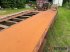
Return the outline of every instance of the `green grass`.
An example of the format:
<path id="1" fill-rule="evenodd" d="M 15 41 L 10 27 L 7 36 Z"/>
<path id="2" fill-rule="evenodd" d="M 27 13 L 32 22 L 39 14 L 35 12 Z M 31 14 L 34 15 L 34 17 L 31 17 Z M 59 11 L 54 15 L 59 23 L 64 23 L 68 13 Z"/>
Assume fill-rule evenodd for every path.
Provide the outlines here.
<path id="1" fill-rule="evenodd" d="M 63 47 L 61 48 L 66 47 L 70 47 L 70 10 L 69 10 L 65 8 L 59 8 L 57 17 L 55 23 L 54 23 L 52 28 L 50 28 L 50 29 L 47 35 L 48 35 L 45 46 L 44 47 L 44 51 L 42 52 L 67 52 L 67 50 L 58 50 L 60 49 L 55 50 L 54 47 Z"/>
<path id="2" fill-rule="evenodd" d="M 15 13 L 26 10 L 29 10 L 33 8 L 25 8 L 23 9 L 8 9 L 0 10 L 0 16 L 3 16 Z"/>

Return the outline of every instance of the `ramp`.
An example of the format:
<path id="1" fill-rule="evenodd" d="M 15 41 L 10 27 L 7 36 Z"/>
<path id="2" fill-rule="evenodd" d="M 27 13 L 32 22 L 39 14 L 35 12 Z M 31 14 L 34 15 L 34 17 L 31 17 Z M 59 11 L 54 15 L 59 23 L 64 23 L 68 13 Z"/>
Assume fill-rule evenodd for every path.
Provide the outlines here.
<path id="1" fill-rule="evenodd" d="M 54 11 L 50 9 L 50 10 L 45 11 L 41 12 L 36 15 L 31 17 L 32 18 L 29 18 L 24 21 L 22 21 L 14 25 L 7 29 L 5 29 L 5 30 L 0 32 L 0 52 L 38 52 L 38 48 L 39 49 L 42 42 L 44 38 L 45 37 L 48 30 L 51 24 L 54 19 L 57 12 L 58 11 Z"/>

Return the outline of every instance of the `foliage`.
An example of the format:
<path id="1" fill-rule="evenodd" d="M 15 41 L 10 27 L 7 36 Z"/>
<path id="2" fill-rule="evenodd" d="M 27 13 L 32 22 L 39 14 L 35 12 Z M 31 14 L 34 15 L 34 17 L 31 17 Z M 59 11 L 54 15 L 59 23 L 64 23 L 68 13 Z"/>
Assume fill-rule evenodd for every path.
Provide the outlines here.
<path id="1" fill-rule="evenodd" d="M 25 4 L 26 0 L 0 0 L 0 6 L 4 8 L 23 8 Z"/>
<path id="2" fill-rule="evenodd" d="M 69 9 L 70 9 L 70 0 L 64 0 L 63 2 L 63 6 Z"/>

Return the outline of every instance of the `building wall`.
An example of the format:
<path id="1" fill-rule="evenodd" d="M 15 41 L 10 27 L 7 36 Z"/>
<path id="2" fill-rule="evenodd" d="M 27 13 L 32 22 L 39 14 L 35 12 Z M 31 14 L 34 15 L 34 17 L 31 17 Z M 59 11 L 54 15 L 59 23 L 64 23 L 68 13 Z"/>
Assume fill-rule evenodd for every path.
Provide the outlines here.
<path id="1" fill-rule="evenodd" d="M 63 0 L 53 0 L 53 4 L 57 4 L 58 6 L 62 6 Z"/>

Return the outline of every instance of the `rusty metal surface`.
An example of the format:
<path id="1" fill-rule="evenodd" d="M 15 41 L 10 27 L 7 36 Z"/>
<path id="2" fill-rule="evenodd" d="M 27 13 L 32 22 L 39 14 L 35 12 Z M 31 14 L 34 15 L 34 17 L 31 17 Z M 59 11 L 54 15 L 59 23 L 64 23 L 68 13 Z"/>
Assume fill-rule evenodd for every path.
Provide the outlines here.
<path id="1" fill-rule="evenodd" d="M 20 16 L 24 14 L 32 12 L 34 10 L 29 10 L 31 11 L 24 11 L 17 13 L 6 16 L 0 17 L 0 22 L 5 21 L 9 19 L 14 18 L 18 16 Z"/>
<path id="2" fill-rule="evenodd" d="M 0 31 L 6 30 L 5 29 L 10 28 L 12 25 L 16 24 L 22 21 L 23 21 L 39 13 L 39 12 L 37 12 L 36 11 L 35 12 L 34 11 L 24 14 L 22 13 L 22 15 L 21 16 L 17 16 L 17 14 L 15 16 L 17 16 L 17 17 L 14 17 L 13 16 L 8 18 L 8 20 L 6 20 L 7 18 L 5 19 L 5 22 L 3 18 L 3 21 L 1 20 L 2 22 L 0 22 Z M 11 18 L 10 20 L 9 18 Z M 13 17 L 13 18 L 12 17 Z"/>
<path id="3" fill-rule="evenodd" d="M 45 36 L 45 34 L 48 30 L 50 26 L 50 25 L 52 22 L 57 12 L 58 11 L 46 10 L 48 11 L 40 12 L 40 13 L 36 15 L 31 18 L 29 18 L 26 20 L 12 26 L 10 26 L 12 27 L 0 32 L 0 52 L 37 52 Z"/>

